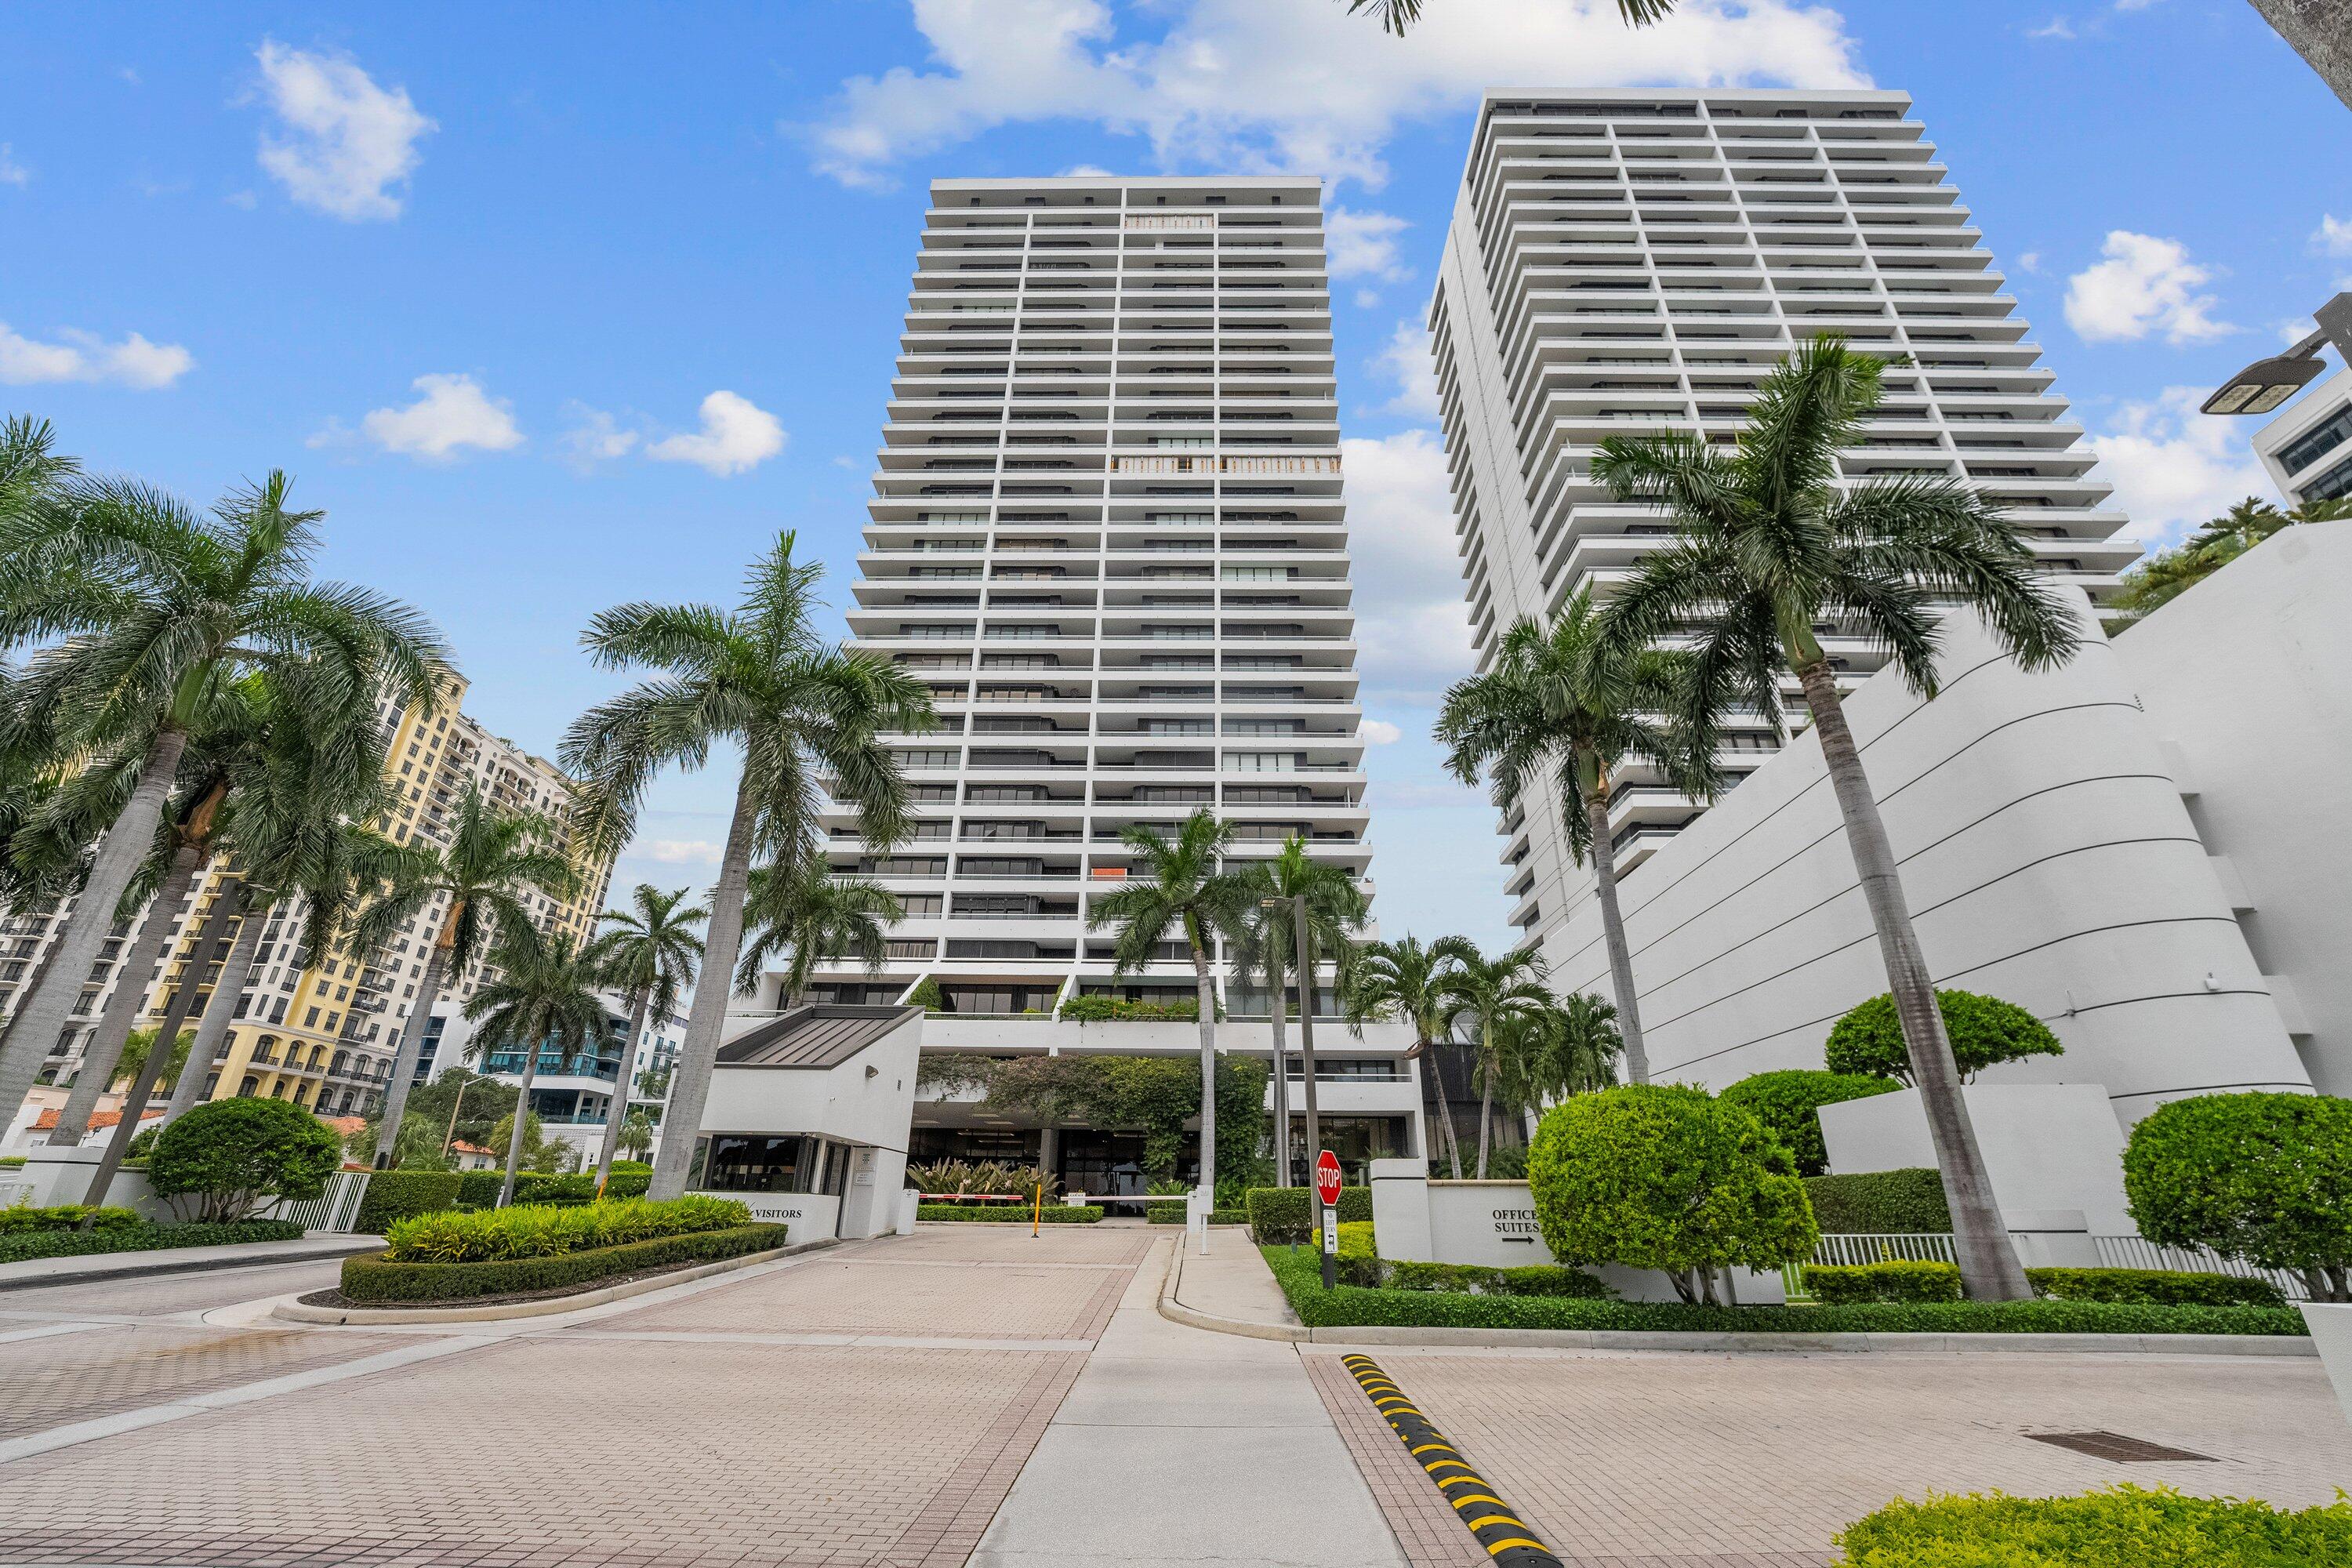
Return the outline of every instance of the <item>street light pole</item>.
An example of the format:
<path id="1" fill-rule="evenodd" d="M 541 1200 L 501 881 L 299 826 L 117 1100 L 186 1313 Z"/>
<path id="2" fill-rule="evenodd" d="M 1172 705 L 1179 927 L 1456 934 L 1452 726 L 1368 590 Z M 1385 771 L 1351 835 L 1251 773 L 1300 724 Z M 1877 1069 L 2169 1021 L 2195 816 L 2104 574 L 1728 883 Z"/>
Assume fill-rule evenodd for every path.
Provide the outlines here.
<path id="1" fill-rule="evenodd" d="M 1299 982 L 1300 1040 L 1305 1091 L 1304 1103 L 1310 1172 L 1321 1154 L 1318 1112 L 1312 1016 L 1315 1004 L 1315 960 L 1305 894 L 1292 896 L 1295 939 L 1295 959 Z M 1319 1239 L 1318 1251 L 1322 1251 L 1322 1279 L 1326 1289 L 1336 1286 L 1336 1259 L 1330 1252 L 1322 1250 Z M 1314 1213 L 1318 1239 L 1324 1224 L 1320 1187 L 1309 1183 L 1316 1194 Z"/>

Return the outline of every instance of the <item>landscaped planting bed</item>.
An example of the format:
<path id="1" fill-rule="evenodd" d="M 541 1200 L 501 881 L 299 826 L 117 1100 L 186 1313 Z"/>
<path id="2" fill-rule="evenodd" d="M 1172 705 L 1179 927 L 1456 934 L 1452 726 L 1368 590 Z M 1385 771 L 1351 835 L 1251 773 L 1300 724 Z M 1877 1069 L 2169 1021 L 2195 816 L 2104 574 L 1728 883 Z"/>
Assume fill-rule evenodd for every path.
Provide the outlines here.
<path id="1" fill-rule="evenodd" d="M 749 1209 L 740 1202 L 687 1196 L 667 1202 L 625 1200 L 584 1205 L 532 1205 L 475 1213 L 435 1213 L 405 1219 L 390 1227 L 384 1252 L 349 1258 L 343 1266 L 341 1295 L 347 1303 L 425 1304 L 585 1289 L 608 1280 L 736 1257 L 783 1246 L 786 1226 L 749 1224 Z"/>
<path id="2" fill-rule="evenodd" d="M 1245 1195 L 1246 1213 L 1255 1238 L 1262 1246 L 1309 1241 L 1315 1222 L 1314 1190 L 1307 1187 L 1250 1189 Z M 1340 1223 L 1371 1222 L 1371 1191 L 1368 1186 L 1342 1187 L 1336 1207 Z"/>
<path id="3" fill-rule="evenodd" d="M 94 1211 L 78 1205 L 40 1208 L 20 1206 L 0 1210 L 0 1263 L 53 1258 L 299 1239 L 304 1235 L 302 1226 L 290 1221 L 254 1220 L 223 1224 L 154 1225 L 128 1208 L 108 1207 Z M 94 1213 L 96 1219 L 89 1231 L 77 1228 Z"/>
<path id="4" fill-rule="evenodd" d="M 1995 1495 L 1931 1496 L 1924 1504 L 1899 1500 L 1852 1524 L 1837 1538 L 1844 1552 L 1838 1568 L 1917 1568 L 1924 1563 L 1965 1568 L 2148 1568 L 2174 1564 L 2210 1568 L 2270 1568 L 2352 1562 L 2352 1503 L 2344 1500 L 2295 1512 L 2277 1511 L 2262 1501 L 2199 1498 L 2127 1486 L 2079 1497 L 2024 1499 Z"/>
<path id="5" fill-rule="evenodd" d="M 1340 1285 L 1328 1291 L 1320 1286 L 1318 1258 L 1310 1250 L 1264 1246 L 1262 1252 L 1301 1321 L 1309 1327 L 1401 1326 L 1602 1331 L 1822 1333 L 1833 1332 L 1913 1333 L 1995 1332 L 2043 1333 L 2302 1335 L 2306 1331 L 2300 1314 L 2288 1309 L 2245 1306 L 2180 1306 L 2049 1300 L 2015 1302 L 1954 1301 L 1727 1307 Z"/>
<path id="6" fill-rule="evenodd" d="M 1102 1206 L 1074 1206 L 1061 1204 L 1045 1205 L 1041 1211 L 1030 1206 L 1009 1205 L 919 1204 L 918 1220 L 931 1221 L 1030 1224 L 1034 1218 L 1047 1224 L 1091 1224 L 1102 1220 L 1106 1212 Z"/>
<path id="7" fill-rule="evenodd" d="M 1186 1203 L 1182 1198 L 1169 1202 L 1158 1202 L 1146 1205 L 1146 1222 L 1154 1225 L 1182 1225 L 1186 1223 Z M 1245 1209 L 1214 1209 L 1210 1213 L 1209 1221 L 1212 1225 L 1246 1225 L 1250 1218 Z"/>

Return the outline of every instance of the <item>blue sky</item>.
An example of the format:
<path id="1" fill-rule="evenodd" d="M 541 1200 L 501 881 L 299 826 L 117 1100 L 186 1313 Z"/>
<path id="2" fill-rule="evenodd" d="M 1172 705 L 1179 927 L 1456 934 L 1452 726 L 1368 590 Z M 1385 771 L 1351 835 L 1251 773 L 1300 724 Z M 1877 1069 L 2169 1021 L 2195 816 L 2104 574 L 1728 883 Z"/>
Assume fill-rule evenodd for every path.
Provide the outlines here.
<path id="1" fill-rule="evenodd" d="M 42 414 L 91 466 L 135 471 L 200 498 L 278 466 L 331 517 L 327 569 L 410 598 L 438 619 L 474 684 L 467 707 L 524 744 L 551 751 L 572 712 L 615 686 L 578 657 L 576 632 L 594 610 L 625 598 L 723 598 L 761 540 L 786 527 L 833 565 L 832 596 L 845 603 L 927 180 L 936 175 L 1218 170 L 1319 172 L 1331 181 L 1339 360 L 1371 722 L 1375 858 L 1383 927 L 1506 937 L 1488 807 L 1442 777 L 1425 737 L 1435 695 L 1461 666 L 1458 596 L 1418 326 L 1479 89 L 1671 83 L 1871 84 L 1910 91 L 2143 538 L 2164 540 L 2264 482 L 2239 425 L 2194 416 L 2197 392 L 2283 339 L 2352 273 L 2352 118 L 2242 0 L 2100 0 L 2095 5 L 1858 0 L 1835 7 L 1695 0 L 1666 27 L 1628 36 L 1607 0 L 1428 0 L 1423 28 L 1400 44 L 1328 0 L 857 0 L 770 5 L 107 6 L 17 1 L 0 74 L 0 410 Z M 675 885 L 706 879 L 727 784 L 709 777 L 667 783 L 620 874 Z"/>

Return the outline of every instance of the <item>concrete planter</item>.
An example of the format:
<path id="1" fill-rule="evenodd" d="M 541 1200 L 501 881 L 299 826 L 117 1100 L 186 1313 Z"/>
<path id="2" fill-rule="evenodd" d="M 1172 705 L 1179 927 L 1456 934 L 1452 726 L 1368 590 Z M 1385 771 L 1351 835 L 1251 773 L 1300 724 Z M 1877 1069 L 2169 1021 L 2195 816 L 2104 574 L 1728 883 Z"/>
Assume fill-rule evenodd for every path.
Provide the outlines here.
<path id="1" fill-rule="evenodd" d="M 2352 1421 L 2352 1304 L 2303 1302 L 2298 1305 L 2347 1421 Z"/>

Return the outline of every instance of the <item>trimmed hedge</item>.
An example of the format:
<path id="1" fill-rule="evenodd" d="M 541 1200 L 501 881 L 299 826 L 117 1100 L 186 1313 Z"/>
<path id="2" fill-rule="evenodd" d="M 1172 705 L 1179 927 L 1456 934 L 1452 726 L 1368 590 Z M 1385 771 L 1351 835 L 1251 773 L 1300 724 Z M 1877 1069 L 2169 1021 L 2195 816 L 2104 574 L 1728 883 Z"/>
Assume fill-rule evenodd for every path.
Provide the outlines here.
<path id="1" fill-rule="evenodd" d="M 2289 1303 L 2282 1291 L 2268 1279 L 2208 1272 L 2178 1272 L 2149 1269 L 2030 1268 L 2026 1276 L 2038 1296 L 2072 1300 L 2174 1305 L 2288 1307 Z"/>
<path id="2" fill-rule="evenodd" d="M 302 1226 L 292 1221 L 248 1220 L 232 1223 L 160 1226 L 114 1226 L 89 1231 L 68 1230 L 21 1231 L 0 1237 L 0 1263 L 40 1258 L 299 1239 L 304 1235 Z"/>
<path id="3" fill-rule="evenodd" d="M 1796 1069 L 1757 1074 L 1731 1084 L 1719 1092 L 1718 1098 L 1750 1110 L 1794 1156 L 1800 1175 L 1817 1176 L 1827 1171 L 1827 1152 L 1818 1113 L 1822 1106 L 1895 1091 L 1901 1087 L 1890 1079 L 1865 1075 Z"/>
<path id="4" fill-rule="evenodd" d="M 1914 1568 L 1929 1563 L 1981 1568 L 2145 1568 L 2159 1564 L 2193 1564 L 2200 1568 L 2263 1568 L 2352 1562 L 2352 1503 L 2340 1496 L 2335 1503 L 2288 1513 L 2260 1501 L 2183 1496 L 2168 1489 L 2145 1489 L 2126 1484 L 2080 1497 L 2022 1499 L 2001 1495 L 1932 1495 L 1922 1504 L 1901 1499 L 1852 1523 L 1835 1540 L 1844 1552 L 1836 1568 Z"/>
<path id="5" fill-rule="evenodd" d="M 1146 1205 L 1146 1222 L 1154 1225 L 1181 1225 L 1185 1223 L 1185 1204 L 1181 1199 L 1171 1203 L 1153 1203 Z M 1247 1211 L 1243 1209 L 1212 1209 L 1209 1222 L 1213 1225 L 1245 1225 L 1249 1218 Z"/>
<path id="6" fill-rule="evenodd" d="M 1824 1234 L 1889 1233 L 1923 1234 L 1949 1233 L 1953 1227 L 1937 1171 L 1930 1167 L 1805 1178 L 1804 1184 L 1821 1231 Z"/>
<path id="7" fill-rule="evenodd" d="M 1311 1187 L 1251 1188 L 1245 1195 L 1245 1205 L 1255 1239 L 1262 1245 L 1286 1244 L 1311 1240 L 1314 1225 L 1314 1192 Z M 1343 1186 L 1336 1207 L 1341 1225 L 1372 1220 L 1371 1193 L 1369 1186 Z"/>
<path id="8" fill-rule="evenodd" d="M 372 1173 L 353 1227 L 360 1234 L 382 1235 L 394 1224 L 417 1215 L 453 1209 L 457 1204 L 463 1178 L 460 1173 L 389 1170 Z"/>
<path id="9" fill-rule="evenodd" d="M 1603 1281 L 1581 1269 L 1550 1266 L 1504 1268 L 1395 1260 L 1385 1265 L 1386 1288 L 1396 1290 L 1466 1292 L 1473 1295 L 1593 1300 L 1613 1300 L 1616 1292 Z"/>
<path id="10" fill-rule="evenodd" d="M 53 1232 L 77 1229 L 88 1218 L 95 1229 L 110 1231 L 138 1228 L 150 1224 L 134 1211 L 125 1207 L 109 1206 L 94 1209 L 79 1205 L 61 1205 L 44 1207 L 18 1205 L 0 1210 L 0 1237 L 28 1232 Z"/>
<path id="11" fill-rule="evenodd" d="M 2201 1333 L 2299 1336 L 2307 1332 L 2298 1311 L 2254 1307 L 2164 1306 L 2066 1301 L 1861 1303 L 1853 1305 L 1710 1307 L 1680 1303 L 1539 1298 L 1353 1287 L 1320 1288 L 1318 1260 L 1312 1253 L 1263 1246 L 1261 1251 L 1302 1322 L 1310 1327 L 1412 1326 L 1667 1331 L 1871 1332 Z"/>
<path id="12" fill-rule="evenodd" d="M 593 1173 L 552 1174 L 527 1172 L 518 1173 L 512 1204 L 538 1205 L 583 1204 L 596 1201 L 596 1179 Z M 458 1205 L 485 1209 L 495 1206 L 503 1180 L 503 1169 L 459 1173 Z M 642 1197 L 649 1188 L 650 1173 L 625 1172 L 614 1170 L 604 1194 L 609 1198 Z"/>
<path id="13" fill-rule="evenodd" d="M 344 1260 L 341 1286 L 342 1296 L 354 1302 L 444 1302 L 591 1286 L 615 1276 L 734 1258 L 785 1246 L 787 1226 L 750 1225 L 655 1238 L 610 1247 L 538 1257 L 479 1262 L 443 1263 L 394 1262 L 382 1253 L 356 1256 Z"/>
<path id="14" fill-rule="evenodd" d="M 1033 1208 L 1010 1205 L 971 1205 L 921 1204 L 918 1208 L 919 1221 L 935 1221 L 1029 1224 L 1033 1218 Z M 1065 1205 L 1048 1205 L 1034 1216 L 1047 1224 L 1090 1224 L 1099 1222 L 1107 1213 L 1103 1207 L 1091 1205 L 1080 1207 Z"/>
<path id="15" fill-rule="evenodd" d="M 1808 1266 L 1804 1270 L 1805 1285 L 1820 1302 L 1832 1306 L 1861 1302 L 1918 1302 L 1956 1301 L 1962 1299 L 1961 1277 L 1956 1265 L 1935 1261 L 1889 1260 L 1862 1266 Z"/>
<path id="16" fill-rule="evenodd" d="M 748 1206 L 738 1201 L 690 1195 L 669 1201 L 620 1200 L 591 1205 L 520 1205 L 496 1210 L 429 1214 L 400 1221 L 386 1233 L 388 1261 L 446 1264 L 505 1260 L 602 1249 L 662 1237 L 736 1228 L 751 1222 Z"/>

